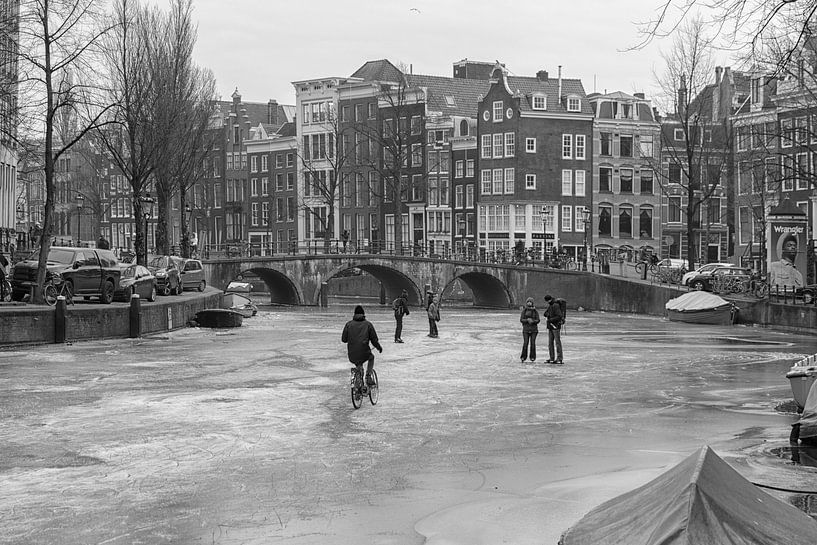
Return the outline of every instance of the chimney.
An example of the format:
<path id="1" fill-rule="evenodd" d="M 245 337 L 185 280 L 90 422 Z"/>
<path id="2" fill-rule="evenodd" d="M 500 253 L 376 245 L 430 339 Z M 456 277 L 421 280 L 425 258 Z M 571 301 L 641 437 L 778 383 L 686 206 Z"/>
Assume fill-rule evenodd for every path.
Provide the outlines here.
<path id="1" fill-rule="evenodd" d="M 722 70 L 723 70 L 721 66 L 716 66 L 715 69 L 715 83 L 716 85 L 720 83 L 721 79 Z"/>
<path id="2" fill-rule="evenodd" d="M 637 92 L 632 94 L 636 98 L 641 99 L 645 99 L 645 94 L 642 92 Z"/>
<path id="3" fill-rule="evenodd" d="M 562 91 L 562 66 L 558 64 L 558 85 L 557 98 L 561 103 Z"/>
<path id="4" fill-rule="evenodd" d="M 239 92 L 237 86 L 232 96 L 233 104 L 239 104 L 241 101 L 241 96 Z"/>
<path id="5" fill-rule="evenodd" d="M 278 104 L 275 99 L 271 99 L 268 101 L 267 112 L 267 123 L 276 127 L 278 126 Z"/>
<path id="6" fill-rule="evenodd" d="M 548 80 L 548 72 L 544 70 L 539 70 L 536 74 L 537 79 L 542 82 L 547 82 Z"/>

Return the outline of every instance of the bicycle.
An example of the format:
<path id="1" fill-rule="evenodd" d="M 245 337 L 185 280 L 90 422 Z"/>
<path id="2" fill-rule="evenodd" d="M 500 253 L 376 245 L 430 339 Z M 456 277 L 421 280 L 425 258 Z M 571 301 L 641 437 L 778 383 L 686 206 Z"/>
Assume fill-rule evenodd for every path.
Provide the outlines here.
<path id="1" fill-rule="evenodd" d="M 351 367 L 351 375 L 350 384 L 352 404 L 355 409 L 359 409 L 362 404 L 363 397 L 367 394 L 372 405 L 376 405 L 379 398 L 379 385 L 376 372 L 373 368 L 371 372 L 372 385 L 364 387 L 364 374 L 362 368 L 362 364 Z"/>
<path id="2" fill-rule="evenodd" d="M 4 278 L 0 284 L 0 301 L 5 302 L 11 301 L 12 295 L 12 288 L 10 283 L 8 279 L 4 277 Z"/>
<path id="3" fill-rule="evenodd" d="M 57 284 L 52 280 L 50 280 L 45 283 L 43 290 L 43 297 L 46 303 L 50 306 L 55 306 L 59 296 L 64 296 L 67 304 L 73 304 L 73 291 L 71 282 L 67 281 L 63 281 Z"/>

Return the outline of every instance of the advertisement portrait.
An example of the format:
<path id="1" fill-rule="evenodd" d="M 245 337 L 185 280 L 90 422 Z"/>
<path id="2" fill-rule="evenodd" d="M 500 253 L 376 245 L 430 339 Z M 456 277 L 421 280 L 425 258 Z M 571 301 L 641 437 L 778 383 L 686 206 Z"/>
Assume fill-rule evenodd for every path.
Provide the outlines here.
<path id="1" fill-rule="evenodd" d="M 781 288 L 798 289 L 804 286 L 804 277 L 806 269 L 806 225 L 801 222 L 782 221 L 771 223 L 771 235 L 769 241 L 769 286 L 777 286 Z"/>

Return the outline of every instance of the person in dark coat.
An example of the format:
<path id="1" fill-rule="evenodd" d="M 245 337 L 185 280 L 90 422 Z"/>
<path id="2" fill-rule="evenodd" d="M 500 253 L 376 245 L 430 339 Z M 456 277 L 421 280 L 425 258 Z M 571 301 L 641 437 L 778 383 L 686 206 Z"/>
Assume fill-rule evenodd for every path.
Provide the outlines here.
<path id="1" fill-rule="evenodd" d="M 546 363 L 563 364 L 563 359 L 562 346 L 560 336 L 560 332 L 563 321 L 561 309 L 556 300 L 550 295 L 546 295 L 545 300 L 548 305 L 544 312 L 548 334 L 549 358 Z"/>
<path id="2" fill-rule="evenodd" d="M 354 310 L 354 318 L 346 323 L 342 333 L 342 342 L 347 344 L 348 360 L 358 367 L 367 361 L 366 382 L 369 385 L 375 384 L 370 375 L 374 365 L 375 357 L 371 350 L 370 343 L 382 354 L 382 349 L 375 328 L 365 317 L 363 306 L 357 305 Z"/>
<path id="3" fill-rule="evenodd" d="M 102 236 L 100 236 L 97 242 L 97 248 L 99 249 L 103 249 L 107 250 L 110 249 L 110 245 L 108 241 Z"/>
<path id="4" fill-rule="evenodd" d="M 438 338 L 438 330 L 437 323 L 440 319 L 439 308 L 439 297 L 429 292 L 429 297 L 430 301 L 427 308 L 427 314 L 429 322 L 429 332 L 428 337 L 434 338 Z"/>
<path id="5" fill-rule="evenodd" d="M 404 343 L 401 337 L 403 322 L 403 317 L 409 315 L 410 313 L 407 303 L 408 295 L 408 291 L 403 290 L 401 294 L 394 302 L 394 316 L 396 321 L 396 325 L 394 337 L 394 343 Z"/>
<path id="6" fill-rule="evenodd" d="M 540 321 L 539 313 L 535 307 L 533 297 L 527 298 L 525 306 L 521 312 L 520 321 L 523 325 L 522 329 L 523 343 L 521 357 L 521 361 L 525 362 L 529 357 L 531 362 L 534 362 L 536 358 L 536 338 L 538 334 L 538 324 Z M 528 352 L 529 346 L 531 350 Z"/>

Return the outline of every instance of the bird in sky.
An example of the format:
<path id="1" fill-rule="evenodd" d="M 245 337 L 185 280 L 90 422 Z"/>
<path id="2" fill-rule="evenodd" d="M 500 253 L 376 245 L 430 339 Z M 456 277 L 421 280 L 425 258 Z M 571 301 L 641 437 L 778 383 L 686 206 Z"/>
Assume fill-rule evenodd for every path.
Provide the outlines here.
<path id="1" fill-rule="evenodd" d="M 422 12 L 419 9 L 415 8 L 410 8 L 410 11 L 413 11 L 419 14 Z"/>

